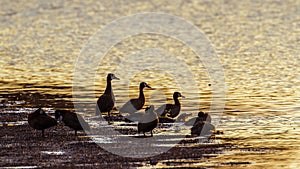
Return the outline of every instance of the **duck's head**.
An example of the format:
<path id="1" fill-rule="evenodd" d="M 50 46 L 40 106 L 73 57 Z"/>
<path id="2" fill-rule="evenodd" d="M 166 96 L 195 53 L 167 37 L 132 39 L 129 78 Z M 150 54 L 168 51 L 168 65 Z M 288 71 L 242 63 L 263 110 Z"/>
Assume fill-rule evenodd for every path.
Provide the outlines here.
<path id="1" fill-rule="evenodd" d="M 60 122 L 62 119 L 62 112 L 60 110 L 56 110 L 55 113 L 55 119 L 59 120 Z"/>
<path id="2" fill-rule="evenodd" d="M 205 117 L 206 114 L 203 112 L 201 111 L 198 113 L 198 117 Z"/>
<path id="3" fill-rule="evenodd" d="M 38 108 L 35 112 L 36 114 L 40 114 L 41 115 L 45 114 L 45 112 L 42 108 Z"/>
<path id="4" fill-rule="evenodd" d="M 110 80 L 116 79 L 117 80 L 121 80 L 112 73 L 109 73 L 107 76 L 107 80 L 112 81 Z"/>
<path id="5" fill-rule="evenodd" d="M 183 95 L 182 96 L 180 92 L 174 92 L 173 97 L 173 98 L 177 98 L 180 97 L 185 98 Z"/>
<path id="6" fill-rule="evenodd" d="M 141 82 L 140 85 L 141 90 L 142 89 L 146 87 L 148 88 L 152 88 L 145 82 Z"/>

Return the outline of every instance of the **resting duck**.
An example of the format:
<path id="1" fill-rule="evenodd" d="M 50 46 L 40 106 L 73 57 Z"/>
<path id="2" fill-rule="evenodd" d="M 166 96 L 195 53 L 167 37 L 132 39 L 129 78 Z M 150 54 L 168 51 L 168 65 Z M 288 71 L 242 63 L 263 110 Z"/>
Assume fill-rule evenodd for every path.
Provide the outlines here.
<path id="1" fill-rule="evenodd" d="M 186 123 L 193 121 L 195 121 L 192 128 L 191 129 L 191 134 L 192 136 L 207 135 L 211 135 L 215 129 L 215 126 L 211 124 L 211 116 L 208 114 L 201 111 L 198 113 L 198 117 L 196 119 L 192 119 Z"/>
<path id="2" fill-rule="evenodd" d="M 90 130 L 90 128 L 87 122 L 83 119 L 81 115 L 71 112 L 67 110 L 56 110 L 55 113 L 55 118 L 60 121 L 61 121 L 67 126 L 75 130 L 75 134 L 77 137 L 77 131 L 80 130 Z"/>
<path id="3" fill-rule="evenodd" d="M 148 88 L 152 88 L 145 82 L 141 82 L 139 86 L 139 97 L 134 99 L 131 99 L 122 106 L 119 111 L 121 112 L 119 113 L 133 113 L 141 109 L 144 105 L 145 101 L 145 97 L 143 91 L 143 90 L 146 86 Z"/>
<path id="4" fill-rule="evenodd" d="M 154 113 L 154 106 L 152 105 L 145 109 L 146 113 L 145 114 L 138 123 L 138 133 L 143 132 L 143 133 L 145 137 L 145 132 L 151 132 L 151 138 L 153 135 L 153 129 L 157 127 L 157 125 L 159 122 L 158 116 L 157 115 L 155 111 Z"/>
<path id="5" fill-rule="evenodd" d="M 178 116 L 179 113 L 181 108 L 181 105 L 178 99 L 178 97 L 180 97 L 184 98 L 184 96 L 182 96 L 180 92 L 174 92 L 173 97 L 175 103 L 173 104 L 165 104 L 159 107 L 156 111 L 160 116 L 165 117 L 169 117 L 173 118 L 177 116 Z"/>
<path id="6" fill-rule="evenodd" d="M 31 127 L 38 130 L 42 130 L 42 137 L 44 137 L 44 130 L 46 129 L 57 125 L 57 121 L 53 118 L 46 114 L 45 111 L 40 108 L 37 109 L 37 110 L 32 113 L 28 115 L 28 122 Z"/>
<path id="7" fill-rule="evenodd" d="M 114 107 L 115 100 L 114 95 L 112 89 L 111 81 L 114 79 L 119 80 L 114 74 L 110 73 L 107 76 L 107 85 L 105 91 L 99 98 L 97 101 L 97 105 L 98 109 L 96 110 L 96 114 L 98 115 L 102 112 L 107 112 L 108 114 L 108 120 L 110 120 L 110 112 Z"/>

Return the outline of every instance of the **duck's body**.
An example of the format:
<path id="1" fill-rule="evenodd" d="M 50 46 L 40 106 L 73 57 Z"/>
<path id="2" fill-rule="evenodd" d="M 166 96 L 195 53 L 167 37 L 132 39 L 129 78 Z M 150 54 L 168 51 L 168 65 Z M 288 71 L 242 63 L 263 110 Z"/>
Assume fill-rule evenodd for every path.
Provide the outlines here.
<path id="1" fill-rule="evenodd" d="M 144 87 L 151 88 L 147 83 L 143 82 L 141 82 L 139 86 L 139 97 L 134 99 L 131 99 L 122 106 L 119 111 L 121 112 L 119 113 L 130 113 L 128 114 L 134 113 L 143 108 L 143 107 L 145 103 L 145 97 L 143 91 Z"/>
<path id="2" fill-rule="evenodd" d="M 168 117 L 175 118 L 179 114 L 181 109 L 181 105 L 178 99 L 178 97 L 185 97 L 181 95 L 182 94 L 178 92 L 174 92 L 173 96 L 174 102 L 174 104 L 167 104 L 163 105 L 156 110 L 156 111 L 160 116 L 164 117 Z"/>
<path id="3" fill-rule="evenodd" d="M 153 129 L 157 127 L 157 125 L 159 122 L 158 116 L 157 115 L 154 111 L 154 107 L 152 104 L 151 106 L 146 108 L 146 112 L 145 114 L 138 123 L 138 133 L 143 132 L 143 133 L 145 137 L 145 132 L 151 132 L 151 138 L 153 135 Z"/>
<path id="4" fill-rule="evenodd" d="M 57 121 L 53 118 L 46 114 L 45 111 L 40 108 L 38 109 L 32 113 L 28 115 L 28 122 L 31 127 L 37 130 L 42 130 L 42 137 L 44 137 L 44 130 L 46 129 L 57 125 Z"/>
<path id="5" fill-rule="evenodd" d="M 110 74 L 107 75 L 107 83 L 105 91 L 98 99 L 97 101 L 97 105 L 98 109 L 96 111 L 97 116 L 103 112 L 107 112 L 108 114 L 108 119 L 110 119 L 110 111 L 114 108 L 115 100 L 112 88 L 111 81 L 114 79 L 120 80 L 115 75 L 110 73 Z"/>
<path id="6" fill-rule="evenodd" d="M 77 131 L 82 130 L 90 130 L 90 128 L 87 122 L 83 119 L 81 115 L 65 110 L 56 110 L 55 113 L 55 118 L 61 121 L 67 126 L 75 130 L 75 135 L 77 135 Z"/>
<path id="7" fill-rule="evenodd" d="M 200 136 L 209 135 L 213 133 L 213 130 L 215 130 L 215 126 L 208 122 L 204 121 L 199 121 L 195 123 L 191 129 L 191 135 L 193 136 L 197 136 L 202 135 Z"/>

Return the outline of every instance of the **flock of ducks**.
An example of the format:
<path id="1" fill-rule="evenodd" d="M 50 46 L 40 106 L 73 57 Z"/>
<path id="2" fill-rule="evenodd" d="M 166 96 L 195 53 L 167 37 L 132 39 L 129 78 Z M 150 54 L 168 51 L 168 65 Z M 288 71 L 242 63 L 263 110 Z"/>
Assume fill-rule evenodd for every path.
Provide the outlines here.
<path id="1" fill-rule="evenodd" d="M 138 133 L 143 133 L 145 137 L 145 132 L 150 132 L 153 137 L 153 129 L 156 128 L 161 119 L 166 118 L 175 118 L 179 115 L 181 107 L 180 102 L 178 98 L 180 97 L 185 98 L 180 92 L 174 92 L 173 96 L 174 104 L 165 104 L 161 106 L 155 110 L 153 104 L 145 108 L 145 112 L 137 112 L 142 109 L 145 103 L 145 96 L 143 91 L 145 87 L 151 89 L 151 87 L 145 82 L 141 82 L 139 86 L 139 97 L 137 98 L 131 99 L 122 106 L 119 110 L 120 116 L 124 117 L 124 121 L 130 122 L 137 121 L 137 129 Z M 64 110 L 55 110 L 55 119 L 45 113 L 45 111 L 39 108 L 32 113 L 28 117 L 28 122 L 31 127 L 38 130 L 42 130 L 42 135 L 44 138 L 44 130 L 57 125 L 57 121 L 62 122 L 67 126 L 74 130 L 75 130 L 75 135 L 77 135 L 77 131 L 85 129 L 86 130 L 91 130 L 87 122 L 80 115 L 70 111 Z M 114 74 L 110 73 L 107 76 L 107 83 L 106 88 L 103 94 L 98 98 L 97 102 L 96 115 L 100 115 L 104 112 L 107 112 L 108 116 L 107 118 L 109 125 L 111 122 L 111 111 L 115 109 L 115 99 L 112 88 L 112 80 L 120 80 Z M 211 123 L 211 117 L 207 114 L 199 111 L 197 119 L 192 119 L 193 124 L 188 124 L 192 122 L 186 122 L 187 125 L 194 125 L 191 129 L 191 135 L 200 135 L 203 129 L 210 131 L 215 129 Z M 122 115 L 127 114 L 126 117 Z"/>

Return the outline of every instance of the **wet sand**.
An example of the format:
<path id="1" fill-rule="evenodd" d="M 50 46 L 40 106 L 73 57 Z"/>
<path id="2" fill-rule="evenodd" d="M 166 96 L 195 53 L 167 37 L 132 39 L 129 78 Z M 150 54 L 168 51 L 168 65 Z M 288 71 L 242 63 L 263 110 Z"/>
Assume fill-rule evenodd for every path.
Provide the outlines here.
<path id="1" fill-rule="evenodd" d="M 105 150 L 92 141 L 84 132 L 79 132 L 78 136 L 74 136 L 74 131 L 65 126 L 59 125 L 45 130 L 45 138 L 41 138 L 41 131 L 33 130 L 27 123 L 27 113 L 19 113 L 17 114 L 1 114 L 0 119 L 2 125 L 0 128 L 0 140 L 1 144 L 0 151 L 1 156 L 0 163 L 0 167 L 24 167 L 59 168 L 63 167 L 72 168 L 90 167 L 101 168 L 118 168 L 141 167 L 153 167 L 172 166 L 177 164 L 175 163 L 185 163 L 189 166 L 189 161 L 206 159 L 210 157 L 214 157 L 218 154 L 222 153 L 222 149 L 230 145 L 218 144 L 200 144 L 196 138 L 188 141 L 182 141 L 176 146 L 170 149 L 169 151 L 159 155 L 147 158 L 126 158 L 111 153 Z M 21 125 L 12 125 L 18 121 L 25 122 Z M 123 133 L 127 133 L 129 131 L 122 131 Z M 193 144 L 193 146 L 188 146 L 189 144 Z M 197 167 L 192 165 L 189 167 Z"/>

